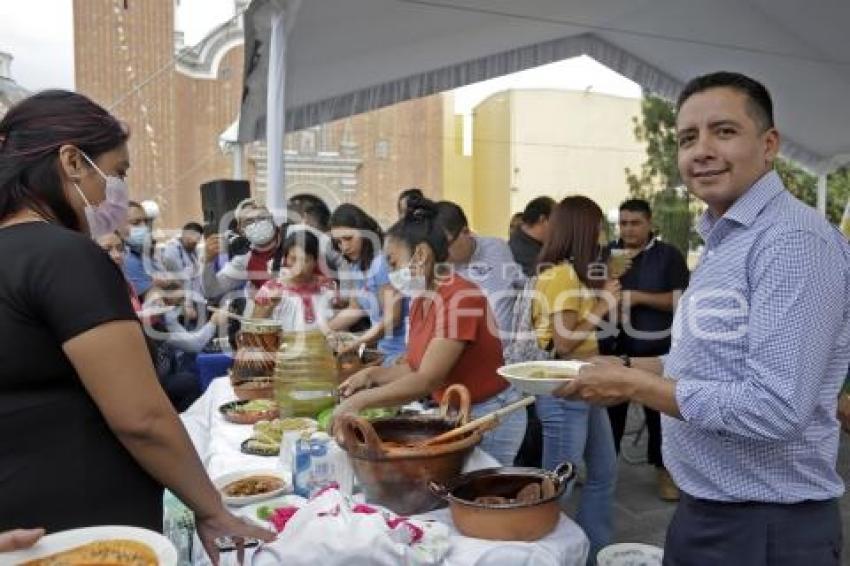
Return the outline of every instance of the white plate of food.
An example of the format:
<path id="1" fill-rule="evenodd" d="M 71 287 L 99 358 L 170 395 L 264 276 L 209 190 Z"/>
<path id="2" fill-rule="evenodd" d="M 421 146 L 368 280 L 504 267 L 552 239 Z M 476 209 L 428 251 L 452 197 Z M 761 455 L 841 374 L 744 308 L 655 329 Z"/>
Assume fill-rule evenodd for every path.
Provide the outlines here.
<path id="1" fill-rule="evenodd" d="M 280 470 L 244 470 L 223 475 L 212 481 L 221 494 L 223 502 L 227 505 L 240 506 L 258 502 L 283 494 L 290 486 Z"/>
<path id="2" fill-rule="evenodd" d="M 534 361 L 517 363 L 504 366 L 498 369 L 498 374 L 510 382 L 519 390 L 530 395 L 548 395 L 578 375 L 579 369 L 587 363 L 574 360 L 547 360 L 543 361 Z"/>
<path id="3" fill-rule="evenodd" d="M 608 546 L 600 550 L 597 556 L 597 562 L 598 566 L 661 566 L 663 557 L 663 549 L 651 545 L 640 543 L 616 543 Z"/>
<path id="4" fill-rule="evenodd" d="M 57 558 L 57 554 L 62 554 L 69 564 L 104 565 L 112 566 L 126 564 L 145 566 L 176 566 L 178 562 L 178 552 L 167 538 L 160 534 L 143 528 L 123 526 L 101 526 L 75 529 L 49 534 L 38 541 L 32 548 L 0 554 L 0 564 L 24 564 L 28 566 L 38 566 L 57 563 L 65 564 L 65 561 L 47 560 Z"/>

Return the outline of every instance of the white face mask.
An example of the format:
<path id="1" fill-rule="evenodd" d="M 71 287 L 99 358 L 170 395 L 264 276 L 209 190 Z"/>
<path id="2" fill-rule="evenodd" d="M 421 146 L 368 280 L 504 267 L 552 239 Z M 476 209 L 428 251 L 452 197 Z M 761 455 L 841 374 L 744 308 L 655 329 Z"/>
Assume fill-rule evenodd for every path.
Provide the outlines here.
<path id="1" fill-rule="evenodd" d="M 405 296 L 414 297 L 424 293 L 427 289 L 427 282 L 424 276 L 420 275 L 413 275 L 411 266 L 409 265 L 393 271 L 388 274 L 390 284 Z"/>
<path id="2" fill-rule="evenodd" d="M 116 176 L 106 176 L 85 153 L 80 152 L 89 163 L 105 180 L 105 200 L 95 206 L 91 204 L 77 183 L 74 185 L 86 206 L 84 210 L 91 237 L 95 239 L 113 232 L 126 224 L 129 199 L 128 187 L 125 181 Z"/>
<path id="3" fill-rule="evenodd" d="M 253 246 L 263 246 L 271 242 L 275 235 L 275 227 L 273 222 L 269 218 L 252 223 L 245 227 L 244 231 L 246 236 Z"/>

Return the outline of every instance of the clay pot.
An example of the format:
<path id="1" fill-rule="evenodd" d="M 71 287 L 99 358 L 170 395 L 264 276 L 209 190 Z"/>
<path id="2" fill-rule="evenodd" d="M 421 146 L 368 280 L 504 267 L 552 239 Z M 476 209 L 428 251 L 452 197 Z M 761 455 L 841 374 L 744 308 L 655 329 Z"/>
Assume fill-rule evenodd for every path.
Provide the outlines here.
<path id="1" fill-rule="evenodd" d="M 360 417 L 348 415 L 341 418 L 342 447 L 346 450 L 358 481 L 366 495 L 368 501 L 384 506 L 401 515 L 411 515 L 430 511 L 444 503 L 429 490 L 429 481 L 446 482 L 461 473 L 466 458 L 481 440 L 482 433 L 475 431 L 453 442 L 429 447 L 407 447 L 403 445 L 413 445 L 466 423 L 469 417 L 469 394 L 464 386 L 453 386 L 448 389 L 441 405 L 441 415 L 436 417 L 394 417 L 370 422 Z M 455 416 L 449 415 L 453 401 L 458 404 Z"/>
<path id="2" fill-rule="evenodd" d="M 575 476 L 575 466 L 571 463 L 563 463 L 552 472 L 535 468 L 505 467 L 484 469 L 460 475 L 446 482 L 431 482 L 429 486 L 433 494 L 449 503 L 454 524 L 460 533 L 469 537 L 491 540 L 505 540 L 534 541 L 543 538 L 555 529 L 560 519 L 560 499 L 569 483 Z M 554 492 L 534 502 L 496 503 L 479 503 L 474 500 L 485 495 L 515 499 L 520 490 L 535 482 L 541 484 L 547 478 L 554 487 Z"/>
<path id="3" fill-rule="evenodd" d="M 349 352 L 337 355 L 338 375 L 338 382 L 341 383 L 346 379 L 355 373 L 367 367 L 376 367 L 381 365 L 384 360 L 384 355 L 377 350 L 370 350 L 368 349 L 364 351 L 362 358 L 358 356 L 357 352 Z"/>
<path id="4" fill-rule="evenodd" d="M 242 322 L 240 331 L 237 337 L 237 342 L 240 347 L 253 347 L 268 352 L 276 353 L 278 349 L 281 341 L 281 326 L 279 322 L 271 320 L 267 321 L 255 321 L 247 320 Z"/>
<path id="5" fill-rule="evenodd" d="M 240 382 L 232 387 L 238 400 L 246 400 L 267 399 L 271 400 L 275 399 L 274 382 L 269 378 L 260 378 Z"/>

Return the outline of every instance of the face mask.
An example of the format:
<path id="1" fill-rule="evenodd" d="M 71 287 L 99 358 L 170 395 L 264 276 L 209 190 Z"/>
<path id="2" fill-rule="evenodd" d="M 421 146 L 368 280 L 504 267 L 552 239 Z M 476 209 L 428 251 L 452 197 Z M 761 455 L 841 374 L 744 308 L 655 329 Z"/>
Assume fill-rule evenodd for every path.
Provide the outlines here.
<path id="1" fill-rule="evenodd" d="M 420 275 L 413 275 L 411 267 L 409 265 L 388 273 L 388 277 L 391 285 L 397 289 L 401 293 L 406 296 L 414 297 L 426 291 L 427 289 L 427 282 L 424 276 Z"/>
<path id="2" fill-rule="evenodd" d="M 137 226 L 130 226 L 129 233 L 127 240 L 129 246 L 137 250 L 142 249 L 149 239 L 150 233 L 150 229 L 145 225 L 141 225 Z"/>
<path id="3" fill-rule="evenodd" d="M 77 183 L 73 184 L 86 205 L 84 211 L 92 239 L 111 233 L 120 228 L 126 223 L 129 198 L 128 189 L 125 181 L 115 176 L 106 176 L 85 153 L 80 152 L 89 163 L 105 180 L 105 200 L 95 206 L 91 204 Z"/>
<path id="4" fill-rule="evenodd" d="M 271 220 L 260 220 L 245 227 L 244 233 L 253 246 L 263 246 L 271 242 L 275 235 L 275 226 Z"/>

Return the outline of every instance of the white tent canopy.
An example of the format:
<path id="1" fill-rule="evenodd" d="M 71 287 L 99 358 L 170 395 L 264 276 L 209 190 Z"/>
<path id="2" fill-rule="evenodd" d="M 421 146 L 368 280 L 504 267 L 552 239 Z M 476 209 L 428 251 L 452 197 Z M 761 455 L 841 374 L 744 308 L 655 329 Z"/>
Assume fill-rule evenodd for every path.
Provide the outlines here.
<path id="1" fill-rule="evenodd" d="M 245 84 L 238 139 L 246 142 L 265 137 L 271 18 L 286 11 L 286 59 L 285 100 L 287 130 L 298 129 L 585 53 L 654 93 L 673 99 L 689 77 L 720 69 L 744 72 L 764 82 L 774 97 L 776 121 L 784 140 L 783 153 L 819 175 L 850 162 L 850 113 L 844 109 L 850 99 L 850 3 L 845 0 L 820 0 L 808 4 L 799 0 L 381 0 L 255 0 L 246 13 Z"/>

